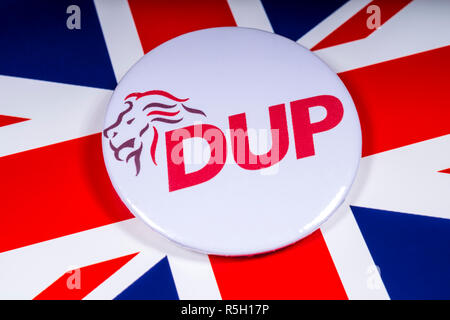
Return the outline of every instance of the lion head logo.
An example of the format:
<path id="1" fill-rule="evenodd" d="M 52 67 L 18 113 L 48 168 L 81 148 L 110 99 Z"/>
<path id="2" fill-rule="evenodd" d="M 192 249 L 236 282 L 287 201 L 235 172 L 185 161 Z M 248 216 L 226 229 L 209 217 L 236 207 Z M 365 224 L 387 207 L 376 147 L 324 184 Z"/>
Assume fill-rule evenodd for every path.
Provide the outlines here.
<path id="1" fill-rule="evenodd" d="M 153 163 L 157 166 L 155 155 L 159 137 L 158 128 L 158 124 L 177 124 L 183 121 L 186 112 L 204 117 L 207 115 L 201 110 L 189 107 L 185 104 L 189 99 L 181 99 L 161 90 L 152 90 L 145 92 L 137 92 L 129 94 L 124 100 L 124 110 L 118 114 L 117 118 L 114 123 L 107 127 L 103 132 L 104 137 L 109 140 L 109 146 L 113 153 L 116 160 L 125 162 L 134 161 L 137 176 L 141 169 L 141 157 L 145 154 L 149 154 L 145 150 L 149 151 Z M 162 98 L 167 101 L 171 101 L 170 104 L 158 102 Z M 150 146 L 145 145 L 151 140 Z M 154 99 L 149 101 L 149 98 Z M 149 135 L 152 135 L 149 140 Z"/>

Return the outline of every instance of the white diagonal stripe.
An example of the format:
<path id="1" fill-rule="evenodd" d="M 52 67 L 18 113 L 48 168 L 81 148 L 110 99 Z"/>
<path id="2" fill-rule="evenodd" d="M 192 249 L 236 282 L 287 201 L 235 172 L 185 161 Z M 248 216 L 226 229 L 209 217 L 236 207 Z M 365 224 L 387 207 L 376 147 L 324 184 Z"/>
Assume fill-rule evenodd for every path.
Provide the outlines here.
<path id="1" fill-rule="evenodd" d="M 450 1 L 437 1 L 415 0 L 400 11 L 367 38 L 315 51 L 315 53 L 331 67 L 337 73 L 346 71 L 426 51 L 450 45 L 450 5 Z"/>
<path id="2" fill-rule="evenodd" d="M 450 175 L 437 172 L 450 167 L 450 134 L 440 137 L 363 158 L 360 165 L 360 173 L 350 194 L 349 199 L 352 205 L 430 216 L 450 219 Z"/>
<path id="3" fill-rule="evenodd" d="M 374 288 L 373 283 L 379 275 L 374 267 L 373 261 L 349 206 L 352 205 L 384 210 L 438 217 L 450 219 L 450 175 L 437 172 L 450 166 L 450 135 L 444 136 L 366 157 L 362 159 L 357 177 L 345 203 L 321 228 L 324 237 L 349 299 L 384 299 L 389 297 L 383 285 Z"/>

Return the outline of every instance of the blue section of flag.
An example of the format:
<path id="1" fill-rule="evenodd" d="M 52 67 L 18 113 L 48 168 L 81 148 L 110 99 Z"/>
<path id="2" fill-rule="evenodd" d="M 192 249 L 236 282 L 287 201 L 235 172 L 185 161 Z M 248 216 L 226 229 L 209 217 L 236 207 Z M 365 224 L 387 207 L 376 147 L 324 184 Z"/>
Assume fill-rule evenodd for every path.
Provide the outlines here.
<path id="1" fill-rule="evenodd" d="M 381 277 L 391 299 L 450 299 L 450 220 L 446 219 L 379 210 L 352 206 L 351 208 L 376 265 L 380 268 Z"/>
<path id="2" fill-rule="evenodd" d="M 301 1 L 283 0 L 261 0 L 267 15 L 274 31 L 276 33 L 296 41 L 313 28 L 337 9 L 344 4 L 348 0 L 336 0 L 332 1 L 328 0 Z"/>
<path id="3" fill-rule="evenodd" d="M 9 0 L 0 2 L 0 74 L 5 75 L 87 86 L 110 89 L 115 89 L 116 81 L 95 7 L 92 1 L 80 1 L 76 0 L 60 1 L 38 1 Z M 67 29 L 66 22 L 70 15 L 66 13 L 67 7 L 71 5 L 79 5 L 81 12 L 81 29 Z"/>
<path id="4" fill-rule="evenodd" d="M 177 300 L 179 299 L 170 267 L 167 257 L 165 257 L 117 296 L 114 300 Z"/>

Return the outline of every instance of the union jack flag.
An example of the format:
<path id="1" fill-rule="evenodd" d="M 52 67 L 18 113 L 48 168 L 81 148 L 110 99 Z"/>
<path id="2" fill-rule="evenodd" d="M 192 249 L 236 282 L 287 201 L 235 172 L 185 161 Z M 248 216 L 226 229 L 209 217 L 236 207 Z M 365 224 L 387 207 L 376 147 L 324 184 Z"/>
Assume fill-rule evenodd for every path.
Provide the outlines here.
<path id="1" fill-rule="evenodd" d="M 137 0 L 53 1 L 17 1 L 3 1 L 0 7 L 0 219 L 0 299 L 409 299 L 450 298 L 450 66 L 450 1 L 402 0 L 343 0 L 329 1 L 251 0 L 141 1 Z M 117 83 L 131 66 L 146 53 L 167 40 L 190 31 L 219 26 L 244 26 L 274 32 L 289 38 L 310 49 L 328 64 L 343 80 L 355 102 L 362 126 L 363 155 L 357 179 L 346 201 L 328 222 L 310 236 L 284 249 L 260 256 L 232 258 L 204 255 L 183 249 L 153 231 L 129 212 L 116 195 L 104 167 L 100 134 L 107 103 Z M 79 28 L 68 28 L 71 6 L 79 9 Z"/>

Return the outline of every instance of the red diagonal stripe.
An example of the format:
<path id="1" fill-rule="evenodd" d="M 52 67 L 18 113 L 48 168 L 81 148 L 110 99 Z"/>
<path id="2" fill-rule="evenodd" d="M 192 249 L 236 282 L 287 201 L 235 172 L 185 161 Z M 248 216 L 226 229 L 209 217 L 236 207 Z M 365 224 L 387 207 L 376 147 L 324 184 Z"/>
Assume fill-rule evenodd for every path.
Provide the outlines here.
<path id="1" fill-rule="evenodd" d="M 6 157 L 0 158 L 0 173 L 3 179 L 0 188 L 2 196 L 1 252 L 6 250 L 81 231 L 132 217 L 117 197 L 108 179 L 101 154 L 100 134 L 86 137 Z M 348 87 L 356 103 L 362 121 L 365 155 L 398 147 L 448 133 L 448 126 L 442 127 L 449 114 L 443 105 L 449 101 L 444 74 L 448 68 L 448 50 L 444 48 L 344 73 L 340 75 Z M 292 246 L 268 255 L 239 259 L 211 257 L 211 261 L 223 298 L 252 297 L 271 298 L 324 297 L 346 298 L 345 294 L 321 233 L 317 232 Z M 130 5 L 145 52 L 168 39 L 186 32 L 213 26 L 229 25 L 232 18 L 225 1 L 189 2 L 177 2 L 178 6 L 167 6 L 162 3 L 130 1 Z M 271 290 L 265 290 L 257 283 L 268 281 Z M 309 275 L 306 279 L 296 273 Z M 436 110 L 440 116 L 432 115 Z M 293 268 L 288 264 L 293 260 Z M 324 273 L 326 280 L 321 280 Z"/>
<path id="2" fill-rule="evenodd" d="M 449 168 L 447 169 L 446 169 L 438 171 L 438 172 L 443 173 L 450 174 L 450 168 Z"/>
<path id="3" fill-rule="evenodd" d="M 64 274 L 38 295 L 33 300 L 81 300 L 117 271 L 139 253 L 134 253 L 132 254 L 86 266 L 76 270 L 72 270 Z"/>
<path id="4" fill-rule="evenodd" d="M 17 117 L 2 115 L 0 115 L 0 127 L 9 125 L 26 121 L 31 119 Z"/>
<path id="5" fill-rule="evenodd" d="M 367 37 L 377 29 L 368 29 L 367 22 L 373 13 L 367 13 L 367 7 L 375 5 L 380 8 L 380 26 L 389 20 L 393 16 L 411 2 L 413 0 L 373 0 L 338 28 L 331 33 L 310 50 L 317 50 L 341 44 L 348 42 L 362 39 Z"/>
<path id="6" fill-rule="evenodd" d="M 141 1 L 139 0 L 130 0 L 129 3 L 132 14 L 144 52 L 146 53 L 157 46 L 170 39 L 189 32 L 207 28 L 226 26 L 235 26 L 236 24 L 230 10 L 226 0 L 198 0 L 194 1 L 176 0 L 172 0 L 169 5 L 166 1 L 156 0 Z"/>

